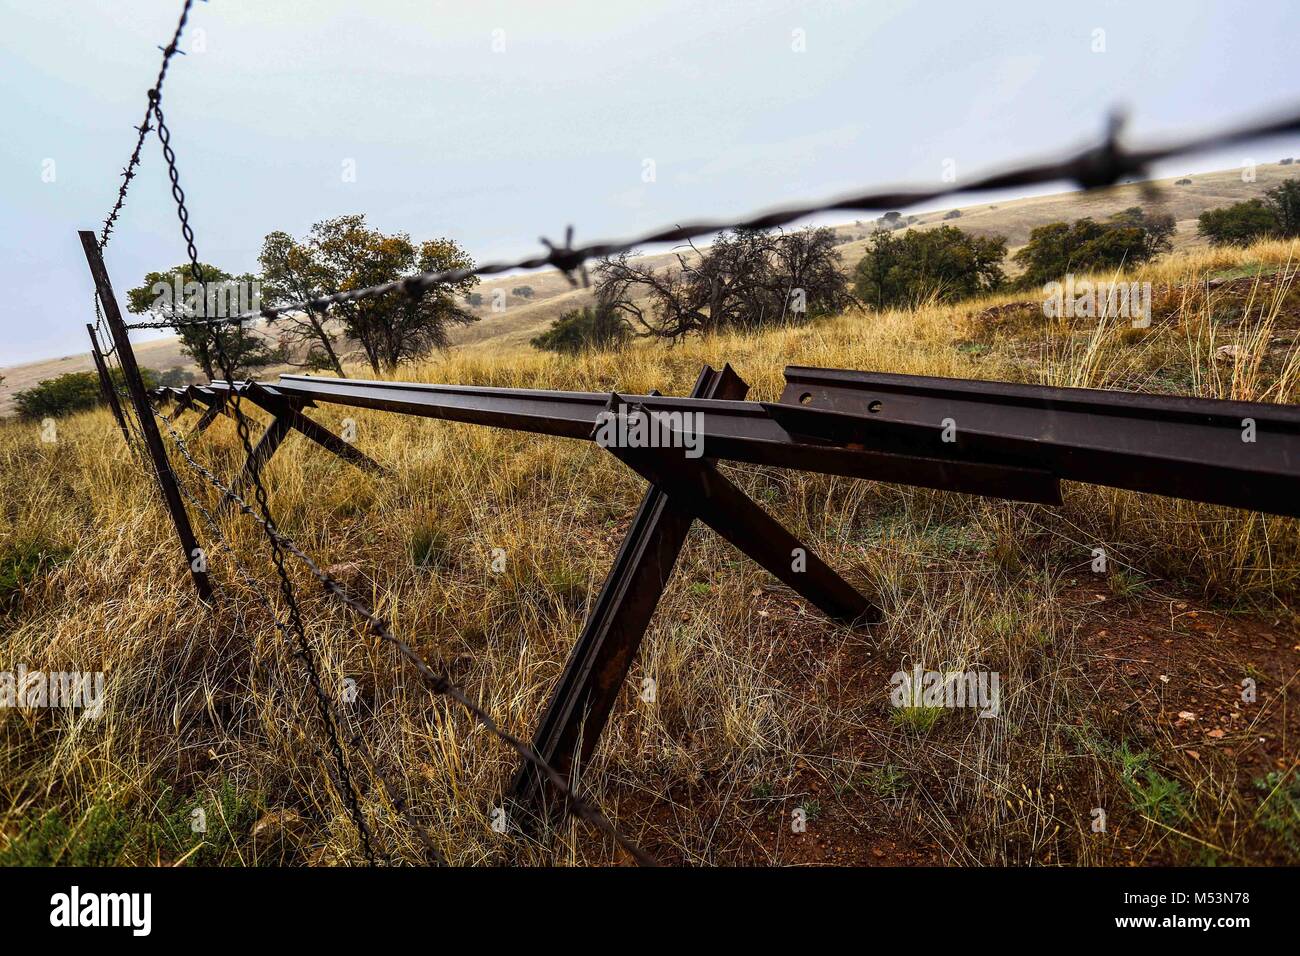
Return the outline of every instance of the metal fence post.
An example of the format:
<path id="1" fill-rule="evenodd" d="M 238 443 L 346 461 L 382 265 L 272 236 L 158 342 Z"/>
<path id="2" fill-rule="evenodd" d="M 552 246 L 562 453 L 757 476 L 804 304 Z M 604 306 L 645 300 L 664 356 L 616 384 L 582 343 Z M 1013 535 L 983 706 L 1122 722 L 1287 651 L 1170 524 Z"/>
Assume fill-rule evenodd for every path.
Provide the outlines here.
<path id="1" fill-rule="evenodd" d="M 575 761 L 585 761 L 593 751 L 615 703 L 695 517 L 671 502 L 664 491 L 652 483 L 647 489 L 637 513 L 534 734 L 533 745 L 540 756 L 561 774 L 569 774 Z M 690 395 L 697 398 L 743 399 L 749 387 L 728 365 L 721 372 L 705 366 Z M 512 798 L 528 812 L 539 809 L 549 788 L 533 764 L 525 762 L 518 768 L 512 788 Z"/>
<path id="2" fill-rule="evenodd" d="M 95 364 L 104 398 L 111 410 L 121 431 L 128 448 L 132 447 L 124 416 L 107 366 L 99 346 L 93 324 L 87 323 L 86 327 L 90 338 L 92 349 L 92 358 Z"/>
<path id="3" fill-rule="evenodd" d="M 183 503 L 175 476 L 171 468 L 129 339 L 129 334 L 122 319 L 94 232 L 80 230 L 79 235 L 123 372 L 123 376 L 135 408 L 146 447 L 154 468 L 164 502 L 170 514 L 184 553 L 184 560 L 200 598 L 210 603 L 214 594 L 206 570 L 200 570 L 195 564 L 202 554 Z"/>

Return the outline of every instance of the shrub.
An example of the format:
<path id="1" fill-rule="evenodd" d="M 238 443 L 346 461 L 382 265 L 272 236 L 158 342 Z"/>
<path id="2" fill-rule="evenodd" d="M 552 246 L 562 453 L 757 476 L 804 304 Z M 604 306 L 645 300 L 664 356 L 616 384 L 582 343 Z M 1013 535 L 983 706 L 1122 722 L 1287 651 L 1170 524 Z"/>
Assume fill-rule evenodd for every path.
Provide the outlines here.
<path id="1" fill-rule="evenodd" d="M 954 301 L 994 290 L 1005 281 L 1001 263 L 1006 253 L 1006 240 L 1000 236 L 978 238 L 950 225 L 922 232 L 910 232 L 898 237 L 889 232 L 876 232 L 869 241 L 868 251 L 855 269 L 854 284 L 856 294 L 867 304 L 881 308 L 914 303 L 933 294 L 943 301 Z"/>
<path id="2" fill-rule="evenodd" d="M 1278 232 L 1285 237 L 1300 236 L 1300 178 L 1287 180 L 1265 191 L 1265 203 L 1272 210 L 1277 221 Z"/>
<path id="3" fill-rule="evenodd" d="M 849 292 L 833 230 L 822 226 L 788 233 L 749 229 L 720 233 L 709 247 L 676 253 L 676 267 L 657 268 L 643 262 L 631 261 L 627 253 L 601 260 L 596 268 L 597 296 L 644 334 L 675 340 L 690 334 L 710 334 L 726 329 L 747 329 L 801 322 L 842 311 L 858 303 Z"/>
<path id="4" fill-rule="evenodd" d="M 31 388 L 17 392 L 15 396 L 15 403 L 21 418 L 38 420 L 47 417 L 59 416 L 93 408 L 102 400 L 101 388 L 95 373 L 87 372 L 73 372 L 43 381 Z"/>
<path id="5" fill-rule="evenodd" d="M 48 417 L 56 417 L 94 408 L 103 401 L 97 372 L 71 372 L 43 381 L 29 389 L 17 392 L 14 398 L 20 417 L 29 420 L 38 420 Z M 157 386 L 157 374 L 151 369 L 140 369 L 146 388 Z M 114 368 L 111 373 L 114 384 L 120 388 L 124 385 L 120 371 Z"/>
<path id="6" fill-rule="evenodd" d="M 622 346 L 631 336 L 631 330 L 620 313 L 606 303 L 598 302 L 595 308 L 589 306 L 565 312 L 544 332 L 531 340 L 530 344 L 537 349 L 572 355 L 586 351 L 615 349 Z"/>
<path id="7" fill-rule="evenodd" d="M 182 366 L 178 366 L 157 374 L 157 381 L 160 386 L 173 387 L 183 387 L 193 383 L 197 380 L 197 376 L 190 370 Z"/>
<path id="8" fill-rule="evenodd" d="M 962 214 L 959 209 L 953 209 L 944 215 L 944 220 L 950 220 L 960 218 Z"/>
<path id="9" fill-rule="evenodd" d="M 1244 246 L 1266 236 L 1294 237 L 1300 235 L 1300 179 L 1285 180 L 1266 190 L 1263 200 L 1258 198 L 1203 212 L 1198 219 L 1198 233 L 1215 246 L 1235 245 Z"/>
<path id="10" fill-rule="evenodd" d="M 1139 207 L 1131 207 L 1100 222 L 1086 217 L 1071 224 L 1061 221 L 1032 229 L 1029 241 L 1013 258 L 1026 269 L 1019 283 L 1027 288 L 1055 280 L 1071 272 L 1093 272 L 1140 264 L 1171 248 L 1175 221 L 1170 215 L 1148 215 Z"/>
<path id="11" fill-rule="evenodd" d="M 1257 198 L 1204 212 L 1198 217 L 1198 234 L 1208 239 L 1212 246 L 1225 246 L 1230 245 L 1245 246 L 1262 237 L 1276 233 L 1279 227 L 1275 212 L 1261 199 Z"/>

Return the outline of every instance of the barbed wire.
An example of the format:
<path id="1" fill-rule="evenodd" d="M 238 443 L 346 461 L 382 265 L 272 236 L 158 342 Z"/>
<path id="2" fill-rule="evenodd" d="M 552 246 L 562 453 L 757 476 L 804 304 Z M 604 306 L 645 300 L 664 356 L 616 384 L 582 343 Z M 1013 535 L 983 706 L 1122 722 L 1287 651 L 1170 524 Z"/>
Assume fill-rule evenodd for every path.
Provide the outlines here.
<path id="1" fill-rule="evenodd" d="M 466 268 L 425 272 L 379 284 L 241 313 L 233 316 L 188 321 L 173 319 L 133 323 L 129 328 L 176 328 L 249 322 L 259 318 L 273 319 L 287 313 L 310 310 L 323 311 L 331 306 L 400 293 L 418 296 L 434 286 L 462 281 L 466 278 L 551 267 L 561 270 L 576 285 L 575 275 L 587 261 L 635 251 L 643 246 L 683 242 L 728 231 L 773 229 L 822 213 L 903 209 L 949 196 L 1070 181 L 1087 190 L 1109 186 L 1130 175 L 1144 175 L 1152 164 L 1167 159 L 1267 137 L 1300 132 L 1300 111 L 1279 118 L 1264 120 L 1163 145 L 1129 151 L 1119 141 L 1121 121 L 1113 115 L 1101 142 L 1060 161 L 1035 163 L 973 179 L 970 183 L 934 188 L 919 187 L 869 192 L 772 210 L 735 221 L 699 221 L 655 230 L 632 238 L 573 247 L 573 227 L 567 229 L 563 246 L 542 237 L 547 253 L 505 262 L 493 262 Z"/>
<path id="2" fill-rule="evenodd" d="M 603 812 L 576 793 L 562 775 L 557 771 L 529 744 L 502 728 L 490 713 L 445 675 L 433 669 L 424 658 L 404 640 L 396 635 L 386 621 L 353 595 L 315 561 L 290 537 L 256 513 L 247 501 L 209 469 L 195 459 L 182 438 L 171 428 L 174 442 L 187 464 L 221 493 L 223 502 L 229 500 L 241 512 L 249 516 L 285 551 L 300 560 L 328 594 L 364 619 L 367 629 L 375 636 L 394 647 L 416 670 L 435 693 L 455 701 L 486 729 L 544 775 L 565 802 L 567 811 L 601 830 L 642 866 L 657 866 L 658 862 L 618 830 Z M 154 408 L 155 417 L 163 414 Z"/>
<path id="3" fill-rule="evenodd" d="M 178 44 L 188 20 L 193 0 L 186 0 L 170 43 L 162 49 L 163 55 L 159 71 L 154 84 L 147 93 L 148 101 L 144 116 L 139 126 L 135 127 L 138 137 L 127 164 L 122 173 L 122 182 L 115 202 L 104 222 L 98 245 L 101 250 L 107 245 L 111 231 L 125 202 L 129 186 L 136 173 L 145 139 L 152 128 L 149 123 L 155 102 L 159 100 L 171 59 L 179 51 Z"/>

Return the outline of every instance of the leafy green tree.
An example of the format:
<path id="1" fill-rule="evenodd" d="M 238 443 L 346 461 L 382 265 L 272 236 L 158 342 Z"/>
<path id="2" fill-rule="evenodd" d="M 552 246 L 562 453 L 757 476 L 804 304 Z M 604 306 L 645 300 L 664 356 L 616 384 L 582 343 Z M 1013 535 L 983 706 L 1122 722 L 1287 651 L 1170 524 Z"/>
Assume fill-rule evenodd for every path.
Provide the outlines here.
<path id="1" fill-rule="evenodd" d="M 1245 246 L 1261 238 L 1278 233 L 1280 225 L 1276 211 L 1262 200 L 1256 198 L 1250 200 L 1203 212 L 1198 218 L 1198 234 L 1208 239 L 1212 246 L 1238 245 Z"/>
<path id="2" fill-rule="evenodd" d="M 608 302 L 598 299 L 595 305 L 567 311 L 554 321 L 546 331 L 531 340 L 531 345 L 538 349 L 572 355 L 587 351 L 618 349 L 632 337 L 632 331 L 621 313 Z"/>
<path id="3" fill-rule="evenodd" d="M 320 244 L 331 232 L 331 220 L 314 224 L 306 239 L 300 242 L 284 231 L 272 232 L 265 237 L 259 260 L 262 269 L 263 297 L 267 304 L 274 306 L 311 299 L 338 292 L 336 274 L 322 263 L 319 251 Z M 305 348 L 305 359 L 295 363 L 309 368 L 333 371 L 338 377 L 346 377 L 337 348 L 337 335 L 331 328 L 328 314 L 320 310 L 308 309 L 300 312 L 284 313 L 269 321 L 280 333 L 286 357 L 292 356 L 295 346 Z"/>
<path id="4" fill-rule="evenodd" d="M 245 322 L 190 324 L 202 319 L 231 317 L 256 308 L 260 281 L 251 274 L 235 276 L 208 264 L 200 264 L 204 281 L 202 286 L 194 280 L 189 265 L 178 266 L 166 271 L 147 273 L 141 285 L 127 291 L 128 311 L 178 323 L 177 330 L 182 350 L 200 366 L 210 381 L 223 375 L 217 357 L 218 343 L 229 362 L 232 376 L 243 378 L 251 371 L 281 361 L 281 354 Z"/>
<path id="5" fill-rule="evenodd" d="M 854 290 L 860 300 L 879 309 L 915 303 L 932 295 L 943 301 L 955 301 L 998 289 L 1006 279 L 1000 265 L 1006 254 L 1006 240 L 1000 236 L 983 237 L 970 234 L 951 226 L 909 232 L 901 236 L 880 230 L 869 238 L 867 252 L 854 271 Z"/>
<path id="6" fill-rule="evenodd" d="M 1300 236 L 1300 179 L 1291 178 L 1265 191 L 1265 202 L 1273 211 L 1277 221 L 1279 235 L 1286 237 Z"/>
<path id="7" fill-rule="evenodd" d="M 293 301 L 401 280 L 421 272 L 473 268 L 473 261 L 453 240 L 442 238 L 416 244 L 405 232 L 388 235 L 369 226 L 363 215 L 344 215 L 316 223 L 303 243 L 294 243 L 282 234 L 272 234 L 264 244 L 263 261 L 272 294 Z M 342 337 L 355 343 L 376 374 L 393 370 L 401 363 L 448 345 L 448 326 L 477 321 L 477 317 L 456 305 L 479 281 L 475 275 L 454 282 L 436 284 L 415 297 L 402 292 L 333 306 L 331 312 L 342 326 Z M 307 364 L 343 372 L 335 335 L 326 327 L 324 315 L 311 312 L 295 318 L 290 337 L 309 343 Z"/>
<path id="8" fill-rule="evenodd" d="M 1086 273 L 1136 265 L 1150 260 L 1171 248 L 1175 222 L 1171 215 L 1148 214 L 1139 207 L 1131 207 L 1100 222 L 1086 216 L 1071 224 L 1064 222 L 1050 223 L 1032 230 L 1027 244 L 1016 253 L 1013 259 L 1025 269 L 1019 281 L 1020 286 L 1030 287 L 1059 279 L 1067 273 Z"/>

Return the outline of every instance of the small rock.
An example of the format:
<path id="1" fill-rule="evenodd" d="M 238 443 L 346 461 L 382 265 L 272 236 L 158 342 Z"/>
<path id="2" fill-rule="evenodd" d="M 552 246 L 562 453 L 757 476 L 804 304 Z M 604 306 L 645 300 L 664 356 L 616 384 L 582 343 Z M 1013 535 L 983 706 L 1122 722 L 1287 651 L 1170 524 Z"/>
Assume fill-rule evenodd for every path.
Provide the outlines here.
<path id="1" fill-rule="evenodd" d="M 303 820 L 295 811 L 288 809 L 269 811 L 252 826 L 251 835 L 255 849 L 262 854 L 280 855 L 297 848 L 303 834 Z"/>
<path id="2" fill-rule="evenodd" d="M 362 575 L 362 569 L 359 563 L 352 561 L 348 561 L 330 565 L 324 568 L 325 573 L 335 580 L 347 590 L 354 590 Z"/>

